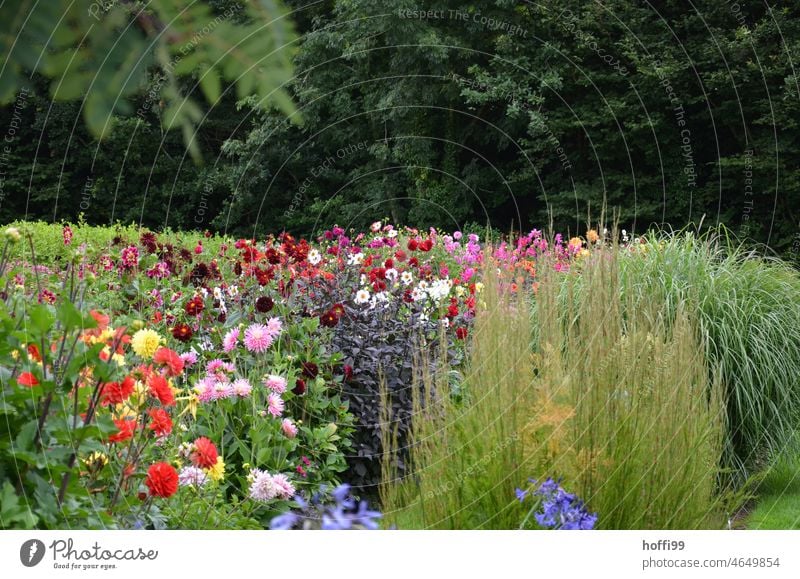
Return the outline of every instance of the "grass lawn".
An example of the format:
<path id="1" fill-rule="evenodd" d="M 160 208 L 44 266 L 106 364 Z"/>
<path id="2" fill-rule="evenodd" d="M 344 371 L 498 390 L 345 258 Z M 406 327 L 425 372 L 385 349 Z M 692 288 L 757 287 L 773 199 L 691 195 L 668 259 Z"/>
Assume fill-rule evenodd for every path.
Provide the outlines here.
<path id="1" fill-rule="evenodd" d="M 779 460 L 770 470 L 759 488 L 757 501 L 754 509 L 748 517 L 747 528 L 771 530 L 780 529 L 800 529 L 800 453 L 795 451 L 790 453 L 790 457 Z"/>

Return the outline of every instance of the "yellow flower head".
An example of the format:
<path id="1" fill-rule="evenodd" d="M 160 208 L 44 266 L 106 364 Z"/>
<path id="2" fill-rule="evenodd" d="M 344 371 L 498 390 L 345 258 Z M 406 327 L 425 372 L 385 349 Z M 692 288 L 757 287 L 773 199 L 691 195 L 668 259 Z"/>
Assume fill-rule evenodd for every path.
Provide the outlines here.
<path id="1" fill-rule="evenodd" d="M 591 230 L 587 231 L 586 237 L 590 244 L 591 243 L 595 243 L 599 240 L 599 236 L 597 231 L 594 229 L 589 229 Z"/>
<path id="2" fill-rule="evenodd" d="M 161 344 L 161 336 L 155 331 L 148 329 L 141 329 L 134 334 L 131 340 L 131 344 L 133 349 L 136 354 L 145 359 L 151 359 Z"/>
<path id="3" fill-rule="evenodd" d="M 82 462 L 89 468 L 94 470 L 98 470 L 102 468 L 108 464 L 108 457 L 103 453 L 96 451 L 89 454 Z"/>
<path id="4" fill-rule="evenodd" d="M 224 478 L 225 472 L 225 464 L 223 461 L 222 457 L 218 457 L 215 465 L 207 469 L 206 470 L 206 474 L 215 482 L 219 482 Z"/>

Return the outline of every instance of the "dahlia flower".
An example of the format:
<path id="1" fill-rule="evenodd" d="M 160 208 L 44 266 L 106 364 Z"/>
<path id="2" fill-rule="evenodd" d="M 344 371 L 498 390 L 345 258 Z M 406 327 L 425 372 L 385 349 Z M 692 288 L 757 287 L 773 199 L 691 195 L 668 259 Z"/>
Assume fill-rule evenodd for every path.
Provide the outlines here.
<path id="1" fill-rule="evenodd" d="M 282 413 L 284 409 L 284 402 L 278 394 L 272 393 L 268 395 L 268 411 L 272 416 L 279 417 Z"/>
<path id="2" fill-rule="evenodd" d="M 140 329 L 132 337 L 131 342 L 131 346 L 136 354 L 145 359 L 151 359 L 160 346 L 161 338 L 159 334 L 153 330 L 149 329 Z"/>
<path id="3" fill-rule="evenodd" d="M 270 375 L 264 382 L 267 388 L 273 392 L 277 394 L 281 394 L 285 392 L 287 387 L 287 383 L 286 379 L 280 376 L 274 375 Z"/>
<path id="4" fill-rule="evenodd" d="M 240 332 L 239 328 L 234 328 L 227 332 L 223 340 L 223 352 L 228 353 L 235 349 L 238 344 Z"/>
<path id="5" fill-rule="evenodd" d="M 244 343 L 248 351 L 255 353 L 261 353 L 267 350 L 271 345 L 274 339 L 273 336 L 268 327 L 263 324 L 252 324 L 245 330 Z"/>

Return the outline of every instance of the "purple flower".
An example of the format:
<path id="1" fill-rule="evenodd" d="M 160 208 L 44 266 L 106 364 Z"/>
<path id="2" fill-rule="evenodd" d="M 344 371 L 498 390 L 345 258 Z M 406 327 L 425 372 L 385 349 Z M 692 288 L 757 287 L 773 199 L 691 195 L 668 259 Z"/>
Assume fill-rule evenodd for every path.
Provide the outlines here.
<path id="1" fill-rule="evenodd" d="M 598 519 L 597 513 L 589 513 L 584 503 L 573 494 L 567 492 L 560 486 L 558 481 L 549 478 L 543 482 L 539 486 L 532 494 L 540 499 L 535 511 L 531 511 L 536 521 L 541 527 L 562 530 L 589 530 L 593 529 Z M 518 500 L 524 502 L 529 492 L 517 488 L 516 495 Z M 532 484 L 536 484 L 535 480 L 529 479 Z"/>

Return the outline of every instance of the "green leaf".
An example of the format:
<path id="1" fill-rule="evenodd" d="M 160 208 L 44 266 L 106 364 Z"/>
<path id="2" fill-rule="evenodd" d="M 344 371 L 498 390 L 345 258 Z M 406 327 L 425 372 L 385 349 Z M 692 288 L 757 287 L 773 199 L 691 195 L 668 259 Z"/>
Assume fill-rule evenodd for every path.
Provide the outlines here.
<path id="1" fill-rule="evenodd" d="M 28 318 L 32 327 L 41 334 L 46 334 L 54 324 L 55 318 L 47 306 L 43 305 L 38 305 L 27 310 Z"/>
<path id="2" fill-rule="evenodd" d="M 207 99 L 210 103 L 215 104 L 219 101 L 221 93 L 221 80 L 217 71 L 213 68 L 205 68 L 199 79 L 200 85 Z"/>

